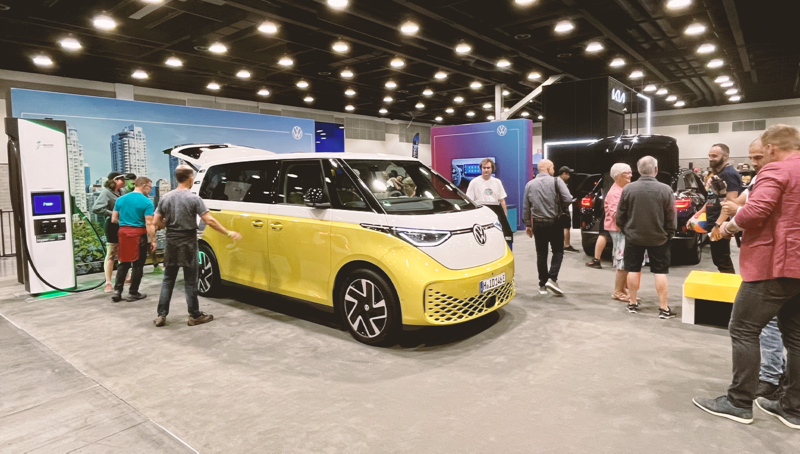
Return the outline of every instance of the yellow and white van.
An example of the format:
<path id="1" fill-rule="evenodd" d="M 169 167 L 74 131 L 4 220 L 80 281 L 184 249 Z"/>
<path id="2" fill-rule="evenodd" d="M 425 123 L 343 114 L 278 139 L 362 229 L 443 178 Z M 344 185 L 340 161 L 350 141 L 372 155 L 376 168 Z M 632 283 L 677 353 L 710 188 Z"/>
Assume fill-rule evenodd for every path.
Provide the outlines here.
<path id="1" fill-rule="evenodd" d="M 333 307 L 356 339 L 369 345 L 391 344 L 404 325 L 449 325 L 478 318 L 507 304 L 515 296 L 513 255 L 508 248 L 495 214 L 489 208 L 477 206 L 453 185 L 416 159 L 390 155 L 338 153 L 307 153 L 277 154 L 262 150 L 225 144 L 197 144 L 180 146 L 164 151 L 196 168 L 197 172 L 192 190 L 203 198 L 212 215 L 227 228 L 243 234 L 238 242 L 207 228 L 200 239 L 200 268 L 198 288 L 202 295 L 214 295 L 224 283 L 241 285 Z"/>

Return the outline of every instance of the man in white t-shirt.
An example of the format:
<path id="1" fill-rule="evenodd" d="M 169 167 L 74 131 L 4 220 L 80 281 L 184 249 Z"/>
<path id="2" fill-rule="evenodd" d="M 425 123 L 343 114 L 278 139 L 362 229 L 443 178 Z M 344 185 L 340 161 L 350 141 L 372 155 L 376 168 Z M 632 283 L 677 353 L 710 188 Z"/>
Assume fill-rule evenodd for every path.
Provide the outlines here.
<path id="1" fill-rule="evenodd" d="M 502 183 L 499 179 L 492 177 L 495 172 L 495 164 L 491 159 L 487 158 L 481 162 L 481 177 L 475 178 L 470 182 L 466 193 L 469 198 L 478 204 L 489 205 L 500 205 L 507 216 L 507 208 L 505 200 L 507 195 Z"/>

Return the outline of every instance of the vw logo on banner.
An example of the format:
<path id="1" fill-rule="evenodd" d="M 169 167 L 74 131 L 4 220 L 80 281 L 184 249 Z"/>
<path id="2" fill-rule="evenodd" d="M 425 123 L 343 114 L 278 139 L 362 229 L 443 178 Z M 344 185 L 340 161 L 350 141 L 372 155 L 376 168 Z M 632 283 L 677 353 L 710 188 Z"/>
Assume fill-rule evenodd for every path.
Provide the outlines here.
<path id="1" fill-rule="evenodd" d="M 502 137 L 503 136 L 505 136 L 507 132 L 507 130 L 506 126 L 502 125 L 499 125 L 497 129 L 497 134 Z"/>
<path id="2" fill-rule="evenodd" d="M 294 139 L 299 140 L 303 138 L 303 131 L 301 127 L 297 126 L 295 126 L 292 130 L 292 135 Z"/>
<path id="3" fill-rule="evenodd" d="M 485 245 L 486 241 L 486 235 L 485 231 L 481 225 L 476 224 L 473 228 L 473 234 L 475 239 L 478 244 L 483 245 Z"/>

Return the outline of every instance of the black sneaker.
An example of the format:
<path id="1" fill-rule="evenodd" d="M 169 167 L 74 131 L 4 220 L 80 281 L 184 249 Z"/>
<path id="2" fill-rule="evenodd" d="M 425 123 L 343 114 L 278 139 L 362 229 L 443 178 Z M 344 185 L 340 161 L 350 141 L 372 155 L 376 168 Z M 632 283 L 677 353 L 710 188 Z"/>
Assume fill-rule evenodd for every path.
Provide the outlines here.
<path id="1" fill-rule="evenodd" d="M 794 429 L 800 429 L 800 417 L 789 415 L 783 411 L 779 401 L 769 400 L 763 397 L 760 397 L 755 400 L 757 406 L 763 411 L 768 414 L 776 417 L 787 426 Z"/>
<path id="2" fill-rule="evenodd" d="M 576 249 L 570 245 L 571 246 L 566 246 L 564 249 L 565 252 L 574 252 L 576 253 L 580 251 Z"/>
<path id="3" fill-rule="evenodd" d="M 131 302 L 132 302 L 143 299 L 147 297 L 147 294 L 142 293 L 138 293 L 132 294 L 134 293 L 129 293 L 126 298 L 126 301 Z"/>
<path id="4" fill-rule="evenodd" d="M 637 313 L 637 311 L 639 306 L 638 302 L 637 304 L 632 304 L 628 303 L 626 307 L 629 312 L 632 313 Z"/>
<path id="5" fill-rule="evenodd" d="M 557 296 L 563 296 L 564 292 L 562 291 L 558 285 L 557 281 L 553 280 L 554 279 L 549 279 L 545 285 L 545 287 L 551 291 Z"/>
<path id="6" fill-rule="evenodd" d="M 727 396 L 723 395 L 715 399 L 705 398 L 693 398 L 693 403 L 701 409 L 713 415 L 722 417 L 745 424 L 752 424 L 753 418 L 752 408 L 741 408 L 733 406 L 728 400 Z"/>
<path id="7" fill-rule="evenodd" d="M 756 397 L 763 397 L 769 400 L 778 400 L 780 396 L 780 385 L 773 384 L 759 379 L 759 384 L 756 393 Z"/>
<path id="8" fill-rule="evenodd" d="M 111 300 L 114 302 L 119 302 L 122 300 L 122 296 L 121 293 L 116 292 L 115 291 L 111 297 Z"/>
<path id="9" fill-rule="evenodd" d="M 659 309 L 659 318 L 662 319 L 668 319 L 676 317 L 677 314 L 668 307 L 665 311 L 664 309 Z"/>
<path id="10" fill-rule="evenodd" d="M 588 267 L 598 269 L 602 269 L 601 262 L 600 260 L 596 259 L 592 259 L 591 261 L 586 263 L 585 265 Z"/>
<path id="11" fill-rule="evenodd" d="M 543 286 L 539 287 L 539 294 L 542 295 L 547 295 L 548 293 L 547 288 Z"/>

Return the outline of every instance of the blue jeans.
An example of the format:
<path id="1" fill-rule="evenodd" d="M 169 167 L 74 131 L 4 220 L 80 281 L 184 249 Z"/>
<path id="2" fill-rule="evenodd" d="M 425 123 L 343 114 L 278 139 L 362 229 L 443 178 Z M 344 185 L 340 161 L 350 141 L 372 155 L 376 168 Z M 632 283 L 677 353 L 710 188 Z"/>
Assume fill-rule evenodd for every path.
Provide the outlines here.
<path id="1" fill-rule="evenodd" d="M 760 380 L 771 384 L 778 385 L 785 368 L 786 359 L 783 352 L 784 348 L 781 334 L 778 325 L 777 317 L 774 318 L 765 326 L 760 335 L 761 357 L 761 361 Z"/>
<path id="2" fill-rule="evenodd" d="M 188 312 L 192 318 L 196 318 L 200 316 L 199 303 L 197 296 L 197 288 L 198 266 L 196 263 L 194 266 L 186 267 L 182 267 L 183 269 L 185 284 L 185 295 L 188 307 Z M 169 312 L 170 303 L 179 268 L 179 266 L 165 266 L 164 277 L 157 310 L 159 316 L 167 316 Z"/>

